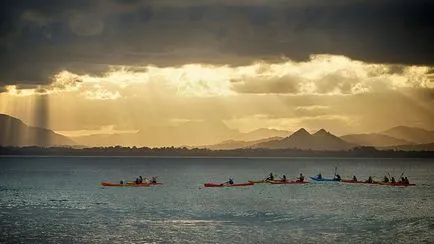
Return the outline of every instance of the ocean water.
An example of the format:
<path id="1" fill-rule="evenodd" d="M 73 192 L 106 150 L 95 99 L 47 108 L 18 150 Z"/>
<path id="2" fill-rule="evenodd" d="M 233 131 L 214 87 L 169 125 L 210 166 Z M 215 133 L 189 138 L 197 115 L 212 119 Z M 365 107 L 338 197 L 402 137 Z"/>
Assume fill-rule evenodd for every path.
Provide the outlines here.
<path id="1" fill-rule="evenodd" d="M 434 243 L 434 159 L 326 159 L 316 158 L 230 158 L 74 157 L 0 157 L 0 243 L 319 243 Z M 381 177 L 389 173 L 398 177 L 404 172 L 416 186 L 410 187 L 399 187 L 334 183 L 314 183 L 302 185 L 281 185 L 259 184 L 247 187 L 219 188 L 203 188 L 203 182 L 223 182 L 232 176 L 236 182 L 245 182 L 250 179 L 259 179 L 272 172 L 278 175 L 286 174 L 289 179 L 296 178 L 301 171 L 307 177 L 321 172 L 324 177 L 333 176 L 335 165 L 343 178 L 350 178 L 354 173 L 361 179 L 371 176 Z M 100 182 L 133 179 L 139 176 L 158 176 L 164 185 L 148 187 L 101 187 Z"/>

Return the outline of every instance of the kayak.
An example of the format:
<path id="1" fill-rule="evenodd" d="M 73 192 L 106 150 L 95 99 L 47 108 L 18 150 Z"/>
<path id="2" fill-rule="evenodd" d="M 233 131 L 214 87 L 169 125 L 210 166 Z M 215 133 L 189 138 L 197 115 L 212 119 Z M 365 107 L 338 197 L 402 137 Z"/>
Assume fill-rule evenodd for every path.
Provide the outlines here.
<path id="1" fill-rule="evenodd" d="M 156 185 L 160 185 L 164 183 L 158 182 L 154 182 L 156 183 L 150 182 L 144 182 L 140 184 Z M 127 181 L 126 184 L 136 184 L 135 181 Z"/>
<path id="2" fill-rule="evenodd" d="M 264 180 L 248 180 L 249 183 L 259 184 L 260 183 L 270 183 L 270 181 Z"/>
<path id="3" fill-rule="evenodd" d="M 313 179 L 311 180 L 318 181 L 325 181 L 332 182 L 336 182 L 341 181 L 335 178 L 319 178 L 316 176 L 314 176 L 309 178 Z"/>
<path id="4" fill-rule="evenodd" d="M 141 184 L 131 183 L 123 184 L 117 183 L 105 182 L 101 182 L 102 187 L 103 186 L 120 187 L 148 187 L 151 185 L 147 183 L 139 183 Z"/>
<path id="5" fill-rule="evenodd" d="M 247 183 L 230 184 L 224 183 L 205 183 L 204 186 L 207 187 L 228 187 L 245 186 L 250 186 L 255 184 L 251 182 L 249 182 Z"/>
<path id="6" fill-rule="evenodd" d="M 271 184 L 305 184 L 310 182 L 304 181 L 287 181 L 277 180 L 273 180 L 275 181 L 270 181 Z"/>
<path id="7" fill-rule="evenodd" d="M 380 182 L 372 181 L 374 182 L 361 181 L 347 180 L 343 179 L 345 180 L 341 180 L 341 182 L 346 183 L 361 184 L 380 184 Z"/>

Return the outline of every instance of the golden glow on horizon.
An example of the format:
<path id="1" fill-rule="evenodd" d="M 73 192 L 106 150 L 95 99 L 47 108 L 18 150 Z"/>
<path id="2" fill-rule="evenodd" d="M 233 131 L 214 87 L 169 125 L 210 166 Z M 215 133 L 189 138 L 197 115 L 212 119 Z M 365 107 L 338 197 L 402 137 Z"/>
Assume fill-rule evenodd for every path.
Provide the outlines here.
<path id="1" fill-rule="evenodd" d="M 0 93 L 0 113 L 5 113 L 19 118 L 31 125 L 37 124 L 34 114 L 40 104 L 35 101 L 44 94 L 48 99 L 46 125 L 60 133 L 71 137 L 96 134 L 135 133 L 142 130 L 148 130 L 150 137 L 161 137 L 161 133 L 157 136 L 150 128 L 160 127 L 169 128 L 203 122 L 218 121 L 232 129 L 246 132 L 260 128 L 295 130 L 302 127 L 313 130 L 323 127 L 337 134 L 369 132 L 373 130 L 387 129 L 390 125 L 409 124 L 430 124 L 433 104 L 421 101 L 419 95 L 412 93 L 406 93 L 406 89 L 427 89 L 434 88 L 430 72 L 432 68 L 419 66 L 396 66 L 381 64 L 370 64 L 352 60 L 342 56 L 317 55 L 305 62 L 295 62 L 287 59 L 279 63 L 258 62 L 250 65 L 234 67 L 226 65 L 187 64 L 182 66 L 161 68 L 153 66 L 138 67 L 112 66 L 110 70 L 101 75 L 79 75 L 65 70 L 53 76 L 51 84 L 22 89 L 17 85 L 6 86 L 6 92 Z M 393 115 L 381 122 L 379 118 L 398 109 L 405 109 L 406 116 Z M 395 94 L 398 98 L 384 99 L 385 95 L 369 98 L 373 94 L 387 94 Z M 225 128 L 215 129 L 216 134 L 222 132 Z M 119 138 L 121 142 L 132 143 L 124 138 Z M 417 107 L 409 106 L 409 101 Z M 404 99 L 397 103 L 395 99 Z M 217 127 L 222 125 L 212 124 Z"/>

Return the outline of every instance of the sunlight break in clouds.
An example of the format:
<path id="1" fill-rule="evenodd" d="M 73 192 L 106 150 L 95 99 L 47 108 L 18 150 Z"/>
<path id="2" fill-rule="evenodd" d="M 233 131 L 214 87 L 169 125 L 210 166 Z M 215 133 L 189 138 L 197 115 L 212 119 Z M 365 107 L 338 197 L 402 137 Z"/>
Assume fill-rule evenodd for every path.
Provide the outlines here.
<path id="1" fill-rule="evenodd" d="M 433 123 L 434 116 L 432 94 L 433 89 L 432 68 L 421 66 L 412 66 L 377 64 L 370 64 L 340 56 L 324 55 L 317 55 L 305 62 L 297 62 L 285 59 L 278 63 L 256 62 L 246 66 L 192 64 L 170 67 L 142 66 L 111 66 L 109 70 L 95 74 L 80 74 L 65 70 L 52 76 L 52 82 L 47 85 L 18 85 L 6 86 L 3 93 L 0 93 L 0 112 L 16 116 L 33 125 L 32 116 L 23 111 L 29 110 L 37 97 L 47 96 L 49 102 L 47 108 L 51 128 L 61 132 L 84 134 L 83 130 L 96 129 L 112 125 L 116 128 L 109 133 L 123 131 L 147 131 L 152 134 L 156 126 L 165 133 L 170 126 L 195 128 L 200 124 L 209 124 L 216 125 L 215 121 L 223 122 L 228 128 L 215 129 L 216 135 L 233 133 L 232 129 L 245 132 L 262 128 L 289 130 L 305 127 L 309 130 L 324 128 L 338 134 L 376 131 L 398 125 L 417 125 L 428 129 Z M 165 145 L 162 141 L 157 145 Z"/>
<path id="2" fill-rule="evenodd" d="M 294 95 L 313 94 L 336 95 L 355 94 L 393 90 L 403 88 L 433 88 L 434 86 L 430 79 L 428 67 L 416 66 L 395 66 L 380 64 L 368 64 L 358 61 L 354 61 L 342 56 L 316 55 L 307 62 L 296 62 L 289 60 L 279 63 L 258 62 L 251 65 L 238 67 L 192 64 L 175 67 L 160 68 L 153 66 L 140 67 L 112 66 L 110 70 L 100 76 L 78 75 L 65 70 L 55 75 L 51 84 L 47 86 L 41 86 L 33 90 L 29 89 L 21 90 L 13 85 L 6 89 L 10 95 L 29 95 L 33 92 L 46 94 L 64 92 L 78 92 L 88 99 L 116 99 L 132 94 L 123 94 L 122 90 L 128 87 L 133 87 L 137 84 L 145 84 L 151 82 L 158 84 L 159 89 L 176 91 L 174 95 L 187 97 L 228 96 L 245 93 L 258 94 L 290 94 Z"/>

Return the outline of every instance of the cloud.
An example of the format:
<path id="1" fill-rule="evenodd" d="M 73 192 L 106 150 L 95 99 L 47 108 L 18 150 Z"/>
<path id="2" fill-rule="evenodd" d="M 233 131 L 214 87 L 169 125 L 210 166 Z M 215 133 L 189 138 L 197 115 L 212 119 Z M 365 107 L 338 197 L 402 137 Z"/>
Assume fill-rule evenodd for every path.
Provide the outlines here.
<path id="1" fill-rule="evenodd" d="M 243 93 L 275 93 L 273 94 L 286 93 L 295 94 L 299 92 L 301 80 L 300 77 L 288 75 L 281 77 L 274 77 L 270 78 L 264 77 L 258 76 L 260 77 L 251 77 L 237 81 L 233 81 L 232 87 L 236 92 Z"/>
<path id="2" fill-rule="evenodd" d="M 22 94 L 15 91 L 22 89 L 33 90 L 35 94 L 44 94 L 68 92 L 80 92 L 88 94 L 84 97 L 94 99 L 98 97 L 116 99 L 122 96 L 147 95 L 158 92 L 180 97 L 207 97 L 234 96 L 244 94 L 265 94 L 298 95 L 314 94 L 323 95 L 346 95 L 392 91 L 408 88 L 416 88 L 425 89 L 434 88 L 429 67 L 419 66 L 401 66 L 398 71 L 395 65 L 368 64 L 341 56 L 321 55 L 311 56 L 310 61 L 300 62 L 286 60 L 279 63 L 271 63 L 261 62 L 246 66 L 241 66 L 190 64 L 177 67 L 135 66 L 111 66 L 107 72 L 101 74 L 91 75 L 87 74 L 83 75 L 64 70 L 52 76 L 52 83 L 45 85 L 13 85 L 14 90 L 10 90 L 12 94 Z M 28 92 L 24 94 L 32 94 Z"/>
<path id="3" fill-rule="evenodd" d="M 434 5 L 431 1 L 417 0 L 412 1 L 394 0 L 343 1 L 339 0 L 324 2 L 319 0 L 305 1 L 266 1 L 262 0 L 248 1 L 235 0 L 175 1 L 116 1 L 112 0 L 38 1 L 25 0 L 12 2 L 0 10 L 1 22 L 5 23 L 0 31 L 0 81 L 10 85 L 21 83 L 46 84 L 50 82 L 49 77 L 72 66 L 69 71 L 93 74 L 95 65 L 107 70 L 110 65 L 142 66 L 151 65 L 166 67 L 195 63 L 205 63 L 217 65 L 244 66 L 260 60 L 271 62 L 280 62 L 283 56 L 295 61 L 307 60 L 313 54 L 325 54 L 344 55 L 352 59 L 373 63 L 433 65 L 434 41 Z"/>

